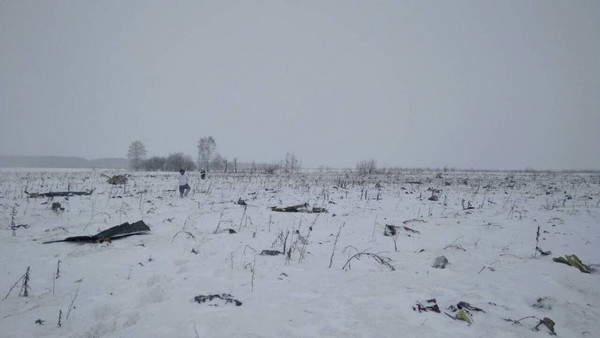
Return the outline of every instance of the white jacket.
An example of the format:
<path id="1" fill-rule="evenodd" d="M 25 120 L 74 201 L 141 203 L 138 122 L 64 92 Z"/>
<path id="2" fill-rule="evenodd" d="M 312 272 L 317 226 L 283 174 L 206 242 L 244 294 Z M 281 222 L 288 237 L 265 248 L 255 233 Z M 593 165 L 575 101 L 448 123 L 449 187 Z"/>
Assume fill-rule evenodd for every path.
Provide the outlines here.
<path id="1" fill-rule="evenodd" d="M 185 173 L 182 175 L 180 174 L 178 178 L 179 182 L 179 186 L 183 186 L 187 184 L 188 184 L 188 178 L 187 173 Z"/>

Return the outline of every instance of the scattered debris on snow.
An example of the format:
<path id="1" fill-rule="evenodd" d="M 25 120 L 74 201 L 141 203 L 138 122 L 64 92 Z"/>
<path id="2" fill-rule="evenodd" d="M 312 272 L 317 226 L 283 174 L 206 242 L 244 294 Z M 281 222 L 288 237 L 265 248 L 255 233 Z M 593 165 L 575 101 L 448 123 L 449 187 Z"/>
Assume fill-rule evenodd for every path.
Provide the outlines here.
<path id="1" fill-rule="evenodd" d="M 542 324 L 547 327 L 550 332 L 550 335 L 556 335 L 556 333 L 554 329 L 555 323 L 554 321 L 547 317 L 544 317 L 544 318 L 540 320 L 538 324 L 534 327 L 534 330 L 539 330 L 539 328 Z"/>
<path id="2" fill-rule="evenodd" d="M 141 220 L 132 224 L 126 222 L 120 225 L 108 229 L 91 236 L 81 236 L 69 237 L 62 240 L 58 240 L 43 242 L 42 244 L 61 242 L 95 243 L 110 242 L 114 240 L 134 235 L 140 235 L 148 233 L 151 229 Z"/>
<path id="3" fill-rule="evenodd" d="M 266 255 L 270 256 L 283 255 L 284 253 L 280 251 L 276 250 L 263 250 L 259 255 L 265 256 Z"/>
<path id="4" fill-rule="evenodd" d="M 237 306 L 241 306 L 242 302 L 232 297 L 231 294 L 215 294 L 213 295 L 201 295 L 194 297 L 194 301 L 200 304 L 207 303 L 208 306 L 219 307 L 217 306 L 231 304 Z"/>
<path id="5" fill-rule="evenodd" d="M 28 191 L 24 191 L 28 196 L 26 197 L 30 198 L 49 197 L 61 197 L 80 196 L 84 196 L 91 195 L 95 189 L 90 189 L 92 190 L 84 191 L 68 191 L 58 192 L 36 193 L 29 193 Z"/>
<path id="6" fill-rule="evenodd" d="M 432 311 L 432 312 L 441 313 L 440 309 L 435 298 L 433 299 L 426 300 L 422 302 L 417 301 L 415 306 L 413 307 L 413 311 L 423 312 L 427 312 Z M 423 303 L 427 304 L 428 305 L 423 305 Z"/>
<path id="7" fill-rule="evenodd" d="M 436 258 L 433 265 L 432 266 L 433 268 L 444 269 L 449 262 L 447 258 L 444 256 L 440 256 Z"/>
<path id="8" fill-rule="evenodd" d="M 580 259 L 575 255 L 574 254 L 572 255 L 565 255 L 565 258 L 561 257 L 553 258 L 553 261 L 566 264 L 577 268 L 582 272 L 587 273 L 591 273 L 595 271 L 595 270 L 588 265 L 582 263 Z"/>
<path id="9" fill-rule="evenodd" d="M 532 307 L 536 308 L 541 309 L 551 310 L 556 303 L 556 299 L 552 297 L 541 297 L 537 299 L 537 300 L 533 305 L 532 303 Z"/>
<path id="10" fill-rule="evenodd" d="M 277 212 L 294 212 L 315 213 L 328 213 L 327 209 L 320 207 L 314 207 L 310 210 L 308 203 L 304 203 L 304 204 L 295 205 L 286 207 L 271 207 L 271 210 Z"/>
<path id="11" fill-rule="evenodd" d="M 449 264 L 448 259 L 446 256 L 438 256 L 433 263 L 432 267 L 436 268 L 437 269 L 445 269 L 447 264 Z"/>
<path id="12" fill-rule="evenodd" d="M 128 180 L 128 176 L 124 174 L 122 175 L 114 175 L 111 177 L 104 174 L 101 174 L 101 176 L 103 176 L 107 178 L 107 183 L 114 185 L 121 185 L 126 184 Z"/>

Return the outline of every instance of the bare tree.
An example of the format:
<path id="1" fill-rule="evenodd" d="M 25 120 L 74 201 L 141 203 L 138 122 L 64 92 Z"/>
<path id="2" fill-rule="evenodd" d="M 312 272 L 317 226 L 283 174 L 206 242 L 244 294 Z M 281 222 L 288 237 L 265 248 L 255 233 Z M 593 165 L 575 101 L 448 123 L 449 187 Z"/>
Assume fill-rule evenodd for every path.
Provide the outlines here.
<path id="1" fill-rule="evenodd" d="M 284 167 L 286 171 L 291 173 L 295 170 L 301 169 L 300 168 L 300 163 L 298 159 L 296 157 L 294 153 L 286 153 L 284 165 Z"/>
<path id="2" fill-rule="evenodd" d="M 129 148 L 127 156 L 130 162 L 130 168 L 136 171 L 142 169 L 143 160 L 145 159 L 147 152 L 144 145 L 141 141 L 137 140 L 132 142 Z"/>
<path id="3" fill-rule="evenodd" d="M 178 153 L 173 153 L 168 156 L 166 160 L 165 169 L 167 171 L 177 171 L 180 169 L 184 169 L 188 171 L 195 170 L 195 165 L 193 159 L 189 156 L 180 152 Z"/>
<path id="4" fill-rule="evenodd" d="M 215 155 L 210 163 L 210 167 L 215 170 L 217 171 L 221 171 L 221 170 L 226 172 L 228 164 L 227 159 L 223 157 L 219 154 L 215 154 Z"/>
<path id="5" fill-rule="evenodd" d="M 154 156 L 144 161 L 143 162 L 143 166 L 144 170 L 149 171 L 164 171 L 166 168 L 167 158 L 165 157 Z"/>
<path id="6" fill-rule="evenodd" d="M 374 159 L 372 159 L 368 161 L 361 161 L 357 163 L 356 168 L 359 174 L 370 174 L 375 173 L 376 169 L 376 163 Z"/>
<path id="7" fill-rule="evenodd" d="M 204 137 L 199 139 L 198 146 L 198 165 L 201 169 L 203 165 L 204 168 L 208 173 L 211 156 L 214 152 L 216 148 L 216 142 L 212 136 L 207 136 L 209 137 Z"/>

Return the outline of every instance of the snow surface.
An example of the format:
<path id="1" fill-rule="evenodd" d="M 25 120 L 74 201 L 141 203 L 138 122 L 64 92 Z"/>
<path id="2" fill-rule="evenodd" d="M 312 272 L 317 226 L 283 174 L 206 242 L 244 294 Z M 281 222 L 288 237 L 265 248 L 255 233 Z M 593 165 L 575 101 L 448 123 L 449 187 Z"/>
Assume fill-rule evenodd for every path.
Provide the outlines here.
<path id="1" fill-rule="evenodd" d="M 179 197 L 176 173 L 134 173 L 125 187 L 108 185 L 100 173 L 110 175 L 123 172 L 87 170 L 0 170 L 0 206 L 3 214 L 0 235 L 0 337 L 547 337 L 550 331 L 544 326 L 532 330 L 545 316 L 553 320 L 558 337 L 600 337 L 600 273 L 585 274 L 573 267 L 552 261 L 553 257 L 576 254 L 583 262 L 597 268 L 600 261 L 600 175 L 589 174 L 484 172 L 446 172 L 439 178 L 431 171 L 409 171 L 363 176 L 348 172 L 306 172 L 291 175 L 235 174 L 212 174 L 205 180 L 190 172 L 192 191 L 184 200 Z M 144 220 L 151 228 L 151 233 L 98 244 L 41 243 L 71 236 L 90 235 L 119 224 Z M 449 318 L 456 314 L 448 308 L 463 300 L 486 312 L 471 312 L 473 324 Z M 303 204 L 327 208 L 328 214 L 271 212 L 270 207 Z M 28 198 L 24 192 L 79 191 L 96 188 L 92 195 L 55 198 Z M 220 300 L 198 304 L 193 297 L 226 293 L 243 303 L 239 307 Z M 435 297 L 442 313 L 414 311 L 416 304 Z M 350 270 L 342 267 L 358 252 L 372 253 L 389 260 L 393 270 L 366 254 L 350 261 Z M 406 226 L 417 234 L 400 227 L 394 251 L 394 237 L 384 236 L 384 225 Z M 284 236 L 291 257 L 258 255 L 263 250 L 283 250 Z M 23 274 L 30 268 L 28 296 L 20 295 Z M 544 257 L 535 252 L 537 227 L 541 229 L 539 247 L 553 254 Z M 432 268 L 435 259 L 443 255 L 450 261 L 445 269 Z M 60 202 L 65 211 L 52 212 L 51 202 Z M 439 190 L 439 201 L 429 201 L 433 189 Z M 11 231 L 11 223 L 28 225 Z M 235 203 L 242 198 L 248 207 Z M 308 244 L 302 244 L 296 229 Z"/>

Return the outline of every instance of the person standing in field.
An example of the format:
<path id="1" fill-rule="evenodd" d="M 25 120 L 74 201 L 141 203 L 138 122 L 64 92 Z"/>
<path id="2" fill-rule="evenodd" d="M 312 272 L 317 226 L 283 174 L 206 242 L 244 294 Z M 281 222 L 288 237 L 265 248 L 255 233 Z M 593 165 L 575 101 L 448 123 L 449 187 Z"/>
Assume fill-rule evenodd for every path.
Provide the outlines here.
<path id="1" fill-rule="evenodd" d="M 179 187 L 180 197 L 182 197 L 187 196 L 187 195 L 191 188 L 190 187 L 188 183 L 188 177 L 183 168 L 179 171 L 180 174 L 178 178 L 179 182 Z"/>

